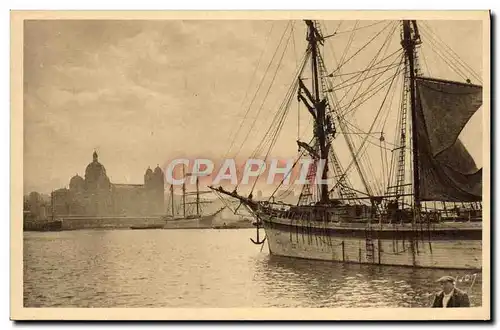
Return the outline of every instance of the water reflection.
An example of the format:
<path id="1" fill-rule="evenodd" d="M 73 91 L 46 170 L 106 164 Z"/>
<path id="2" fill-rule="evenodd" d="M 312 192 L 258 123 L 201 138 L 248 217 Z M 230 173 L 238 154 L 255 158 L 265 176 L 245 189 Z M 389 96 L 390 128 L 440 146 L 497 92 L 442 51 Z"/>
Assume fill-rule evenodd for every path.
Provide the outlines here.
<path id="1" fill-rule="evenodd" d="M 371 265 L 345 264 L 270 256 L 257 265 L 259 279 L 268 295 L 278 300 L 284 296 L 293 299 L 294 295 L 301 298 L 301 307 L 426 307 L 431 304 L 434 293 L 440 289 L 435 280 L 444 275 L 463 276 L 470 273 L 466 271 L 454 271 Z M 468 292 L 473 306 L 479 306 L 481 302 L 481 287 L 479 274 L 473 286 L 469 283 L 458 283 L 457 287 Z"/>
<path id="2" fill-rule="evenodd" d="M 24 302 L 26 307 L 149 307 L 307 307 L 414 307 L 429 306 L 434 292 L 438 290 L 435 280 L 443 275 L 464 276 L 467 272 L 450 272 L 443 270 L 372 266 L 314 261 L 270 256 L 266 248 L 262 251 L 247 240 L 254 231 L 242 230 L 176 230 L 136 231 L 130 230 L 100 231 L 82 231 L 43 233 L 26 233 L 24 241 Z M 481 299 L 481 275 L 474 285 L 459 283 L 459 288 L 468 290 L 472 304 L 478 306 Z"/>

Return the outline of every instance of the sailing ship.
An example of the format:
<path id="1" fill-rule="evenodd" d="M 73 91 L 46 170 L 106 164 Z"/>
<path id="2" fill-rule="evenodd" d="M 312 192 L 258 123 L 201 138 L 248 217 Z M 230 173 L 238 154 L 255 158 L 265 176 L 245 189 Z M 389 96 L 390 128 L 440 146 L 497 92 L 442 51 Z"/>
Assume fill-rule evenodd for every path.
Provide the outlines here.
<path id="1" fill-rule="evenodd" d="M 193 175 L 190 173 L 185 173 L 185 169 L 183 166 L 183 175 L 184 179 L 182 185 L 182 200 L 180 204 L 183 213 L 176 212 L 175 202 L 174 185 L 170 185 L 170 210 L 171 214 L 167 217 L 164 217 L 166 224 L 162 227 L 166 229 L 197 228 L 212 228 L 214 225 L 214 220 L 218 214 L 223 211 L 224 207 L 207 214 L 203 210 L 203 205 L 212 204 L 214 201 L 201 199 L 201 196 L 207 194 L 211 194 L 212 190 L 202 191 L 199 188 L 199 180 L 198 176 L 195 176 L 195 181 L 196 189 L 192 192 L 188 192 L 186 188 L 186 179 Z M 191 200 L 193 196 L 195 200 Z"/>
<path id="2" fill-rule="evenodd" d="M 335 39 L 337 33 L 325 34 L 322 21 L 305 20 L 307 42 L 304 54 L 280 108 L 270 129 L 274 131 L 268 137 L 270 151 L 275 141 L 270 136 L 278 138 L 283 120 L 287 115 L 295 96 L 312 121 L 312 137 L 309 142 L 298 140 L 299 158 L 307 158 L 312 161 L 297 204 L 284 203 L 272 198 L 263 202 L 253 199 L 251 191 L 249 195 L 218 186 L 208 186 L 221 197 L 236 201 L 245 207 L 256 219 L 257 240 L 251 240 L 256 244 L 267 244 L 271 255 L 351 263 L 456 269 L 482 269 L 482 168 L 478 169 L 469 151 L 459 138 L 460 132 L 482 105 L 482 91 L 481 78 L 476 74 L 462 81 L 422 75 L 419 50 L 424 40 L 416 20 L 384 21 L 375 24 L 387 23 L 382 31 L 400 32 L 398 49 L 387 57 L 387 39 L 366 67 L 351 73 L 342 72 L 343 66 L 358 54 L 365 46 L 361 47 L 352 57 L 343 56 L 334 70 L 327 68 L 324 54 L 326 42 Z M 400 81 L 401 91 L 393 144 L 389 148 L 383 130 L 375 140 L 375 127 L 383 127 L 379 109 L 389 108 L 390 90 L 395 88 L 396 81 Z M 359 129 L 348 114 L 358 110 L 363 102 L 377 94 L 381 96 L 381 104 L 366 111 L 379 110 L 367 130 Z M 384 178 L 377 178 L 369 162 L 377 153 L 366 152 L 369 145 L 378 152 Z M 336 145 L 343 140 L 351 160 L 347 166 L 342 165 Z M 350 102 L 342 102 L 342 91 L 356 87 L 359 89 Z M 358 87 L 371 79 L 372 83 L 363 94 Z M 361 188 L 355 188 L 350 178 L 357 175 Z M 375 179 L 382 179 L 383 186 L 379 189 L 374 188 Z M 380 36 L 381 32 L 369 39 L 367 45 Z M 389 165 L 386 153 L 391 154 L 392 160 Z M 356 25 L 350 33 L 363 28 Z M 354 134 L 359 140 L 358 146 L 354 142 Z M 428 33 L 430 42 L 436 39 Z M 470 78 L 478 80 L 478 84 L 472 83 Z M 388 76 L 383 84 L 379 80 Z M 363 114 L 365 123 L 369 115 Z M 259 236 L 262 227 L 265 235 Z M 443 57 L 446 62 L 452 57 Z"/>

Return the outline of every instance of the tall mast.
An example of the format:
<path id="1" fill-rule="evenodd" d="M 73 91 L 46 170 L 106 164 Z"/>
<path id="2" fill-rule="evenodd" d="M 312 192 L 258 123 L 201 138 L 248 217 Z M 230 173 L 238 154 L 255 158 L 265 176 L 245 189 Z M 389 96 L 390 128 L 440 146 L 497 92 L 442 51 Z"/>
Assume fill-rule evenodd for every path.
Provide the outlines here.
<path id="1" fill-rule="evenodd" d="M 410 96 L 412 120 L 412 140 L 413 162 L 413 185 L 415 206 L 416 214 L 419 214 L 420 208 L 420 196 L 419 163 L 418 144 L 416 120 L 416 104 L 415 99 L 416 95 L 415 86 L 415 46 L 419 40 L 416 21 L 403 20 L 403 39 L 402 44 L 409 64 Z M 413 37 L 412 34 L 412 30 L 411 25 L 413 25 Z"/>
<path id="2" fill-rule="evenodd" d="M 314 133 L 320 148 L 320 160 L 324 162 L 324 168 L 321 177 L 323 182 L 326 182 L 328 169 L 328 148 L 326 144 L 325 124 L 326 120 L 325 115 L 326 104 L 325 101 L 320 99 L 320 89 L 318 69 L 318 42 L 321 42 L 322 38 L 315 26 L 313 21 L 309 20 L 305 20 L 308 27 L 307 40 L 309 42 L 309 46 L 311 50 L 312 82 L 312 94 L 314 106 L 316 110 L 316 117 Z M 319 184 L 320 194 L 320 203 L 327 203 L 329 199 L 328 194 L 328 185 L 324 183 Z"/>
<path id="3" fill-rule="evenodd" d="M 183 166 L 183 179 L 184 177 L 182 188 L 182 196 L 183 212 L 183 216 L 185 219 L 186 215 L 186 204 L 185 199 L 186 195 L 185 180 L 186 180 L 184 164 Z"/>
<path id="4" fill-rule="evenodd" d="M 51 194 L 51 209 L 52 221 L 56 220 L 55 219 L 55 214 L 54 203 L 55 205 L 54 200 L 54 191 L 52 191 Z"/>
<path id="5" fill-rule="evenodd" d="M 199 184 L 198 177 L 196 177 L 196 211 L 197 216 L 200 216 L 199 205 L 200 205 L 199 200 Z"/>

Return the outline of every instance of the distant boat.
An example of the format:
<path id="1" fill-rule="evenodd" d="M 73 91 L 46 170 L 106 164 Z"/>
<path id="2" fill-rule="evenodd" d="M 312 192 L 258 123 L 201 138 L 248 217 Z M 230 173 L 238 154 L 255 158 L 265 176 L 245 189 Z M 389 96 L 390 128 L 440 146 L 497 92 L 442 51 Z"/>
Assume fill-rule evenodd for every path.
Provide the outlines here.
<path id="1" fill-rule="evenodd" d="M 212 228 L 214 225 L 214 220 L 217 215 L 226 207 L 222 207 L 222 208 L 210 214 L 206 215 L 191 215 L 184 218 L 171 218 L 167 220 L 165 225 L 163 225 L 163 229 L 170 229 L 193 228 Z"/>
<path id="2" fill-rule="evenodd" d="M 153 225 L 144 225 L 130 226 L 130 229 L 137 230 L 154 229 L 163 229 L 164 225 L 160 224 L 161 225 L 155 224 L 151 224 Z"/>
<path id="3" fill-rule="evenodd" d="M 203 204 L 209 204 L 213 201 L 201 200 L 200 195 L 205 194 L 212 193 L 212 191 L 199 191 L 199 180 L 196 176 L 196 190 L 193 192 L 186 192 L 186 188 L 185 181 L 182 185 L 182 214 L 175 214 L 173 185 L 170 186 L 171 204 L 171 215 L 164 217 L 166 223 L 164 226 L 165 229 L 198 228 L 212 228 L 214 225 L 213 221 L 217 215 L 225 209 L 225 206 L 212 213 L 204 214 L 202 207 Z M 189 206 L 194 206 L 196 212 L 190 213 Z M 195 196 L 195 200 L 191 201 L 187 200 L 191 196 Z M 192 175 L 191 173 L 183 174 L 184 178 Z"/>
<path id="4" fill-rule="evenodd" d="M 55 221 L 27 221 L 25 222 L 23 227 L 24 231 L 37 231 L 41 232 L 54 231 L 61 231 L 63 230 L 62 226 L 62 222 L 61 220 L 57 220 Z"/>

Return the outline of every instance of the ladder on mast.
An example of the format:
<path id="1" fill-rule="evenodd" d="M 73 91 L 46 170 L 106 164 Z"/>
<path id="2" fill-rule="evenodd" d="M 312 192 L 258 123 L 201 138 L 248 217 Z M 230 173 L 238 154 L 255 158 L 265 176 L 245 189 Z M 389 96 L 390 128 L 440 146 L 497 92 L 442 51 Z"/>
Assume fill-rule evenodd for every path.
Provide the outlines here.
<path id="1" fill-rule="evenodd" d="M 398 160 L 396 179 L 395 185 L 387 187 L 386 195 L 395 195 L 397 199 L 404 194 L 404 190 L 406 178 L 406 142 L 407 122 L 408 104 L 409 102 L 408 97 L 410 92 L 409 79 L 409 75 L 408 70 L 405 70 L 404 81 L 404 86 L 402 96 L 401 112 L 400 123 L 401 129 L 399 146 L 393 150 L 399 153 Z M 407 65 L 404 66 L 407 68 Z"/>

